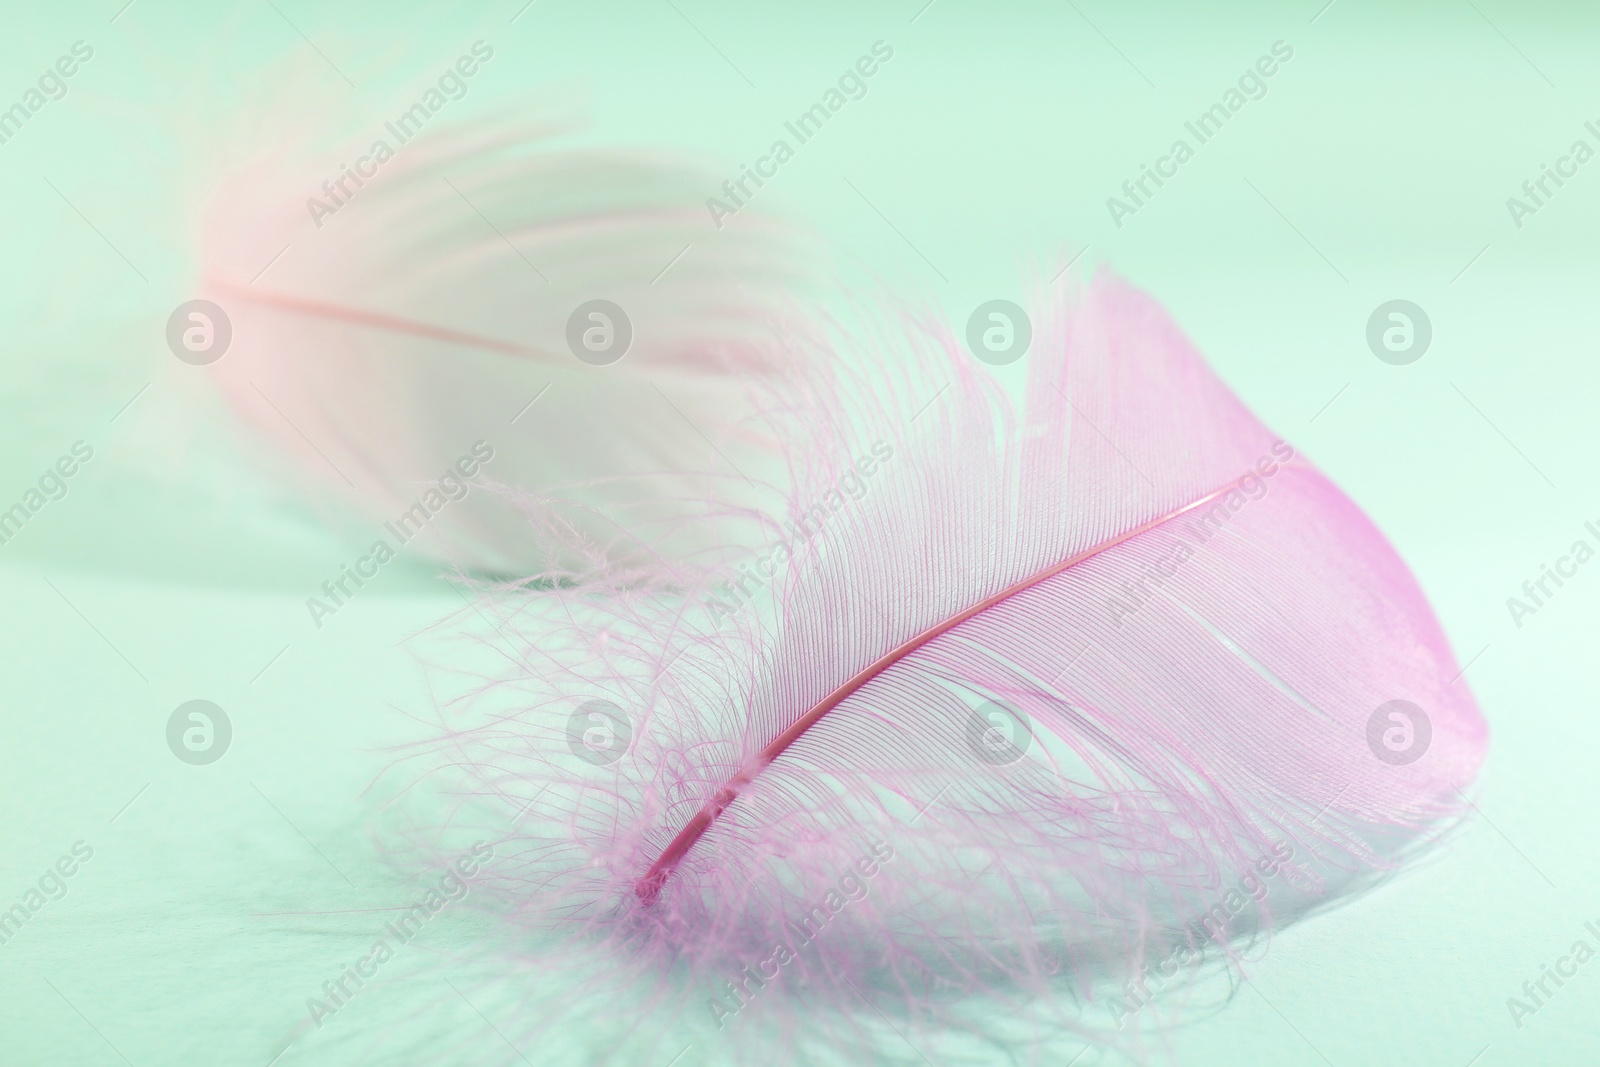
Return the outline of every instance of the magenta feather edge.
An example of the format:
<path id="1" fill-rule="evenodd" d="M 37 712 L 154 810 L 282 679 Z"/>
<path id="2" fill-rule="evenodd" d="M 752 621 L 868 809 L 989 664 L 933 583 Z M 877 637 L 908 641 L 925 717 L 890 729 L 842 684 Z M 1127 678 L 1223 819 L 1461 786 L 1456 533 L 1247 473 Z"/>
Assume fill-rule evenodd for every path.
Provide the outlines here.
<path id="1" fill-rule="evenodd" d="M 613 574 L 554 570 L 483 590 L 475 609 L 440 627 L 437 736 L 396 765 L 445 783 L 451 813 L 414 833 L 439 863 L 473 840 L 493 848 L 473 892 L 541 947 L 506 966 L 568 976 L 570 1009 L 523 1025 L 528 1042 L 591 1011 L 610 1018 L 595 1056 L 728 1029 L 734 1060 L 962 1062 L 961 1049 L 1001 1050 L 1014 1062 L 1055 1062 L 1085 1041 L 1148 1056 L 1160 1024 L 1182 1017 L 1208 967 L 1238 975 L 1264 933 L 1382 879 L 1456 822 L 1486 750 L 1486 727 L 1423 592 L 1383 535 L 1337 487 L 1242 406 L 1153 299 L 1104 272 L 1073 294 L 1037 303 L 1025 403 L 1015 406 L 932 315 L 864 313 L 853 324 L 789 322 L 778 332 L 794 375 L 766 394 L 769 429 L 789 441 L 788 522 L 764 521 L 769 549 L 720 573 L 679 560 Z M 1382 732 L 1401 727 L 1421 758 L 1380 755 Z"/>

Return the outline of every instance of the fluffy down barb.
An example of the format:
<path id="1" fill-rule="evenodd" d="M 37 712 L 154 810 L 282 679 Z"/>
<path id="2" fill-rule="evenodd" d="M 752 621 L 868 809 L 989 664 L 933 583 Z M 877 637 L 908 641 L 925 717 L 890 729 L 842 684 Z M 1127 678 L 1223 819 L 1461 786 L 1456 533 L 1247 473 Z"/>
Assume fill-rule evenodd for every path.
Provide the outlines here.
<path id="1" fill-rule="evenodd" d="M 592 975 L 637 983 L 641 1018 L 776 1027 L 799 1060 L 817 1033 L 926 1047 L 981 1035 L 1013 1049 L 1065 1031 L 1134 1043 L 1128 1020 L 1207 961 L 1233 957 L 1257 934 L 1390 872 L 1455 816 L 1485 754 L 1486 728 L 1425 598 L 1385 538 L 1330 481 L 1240 404 L 1152 299 L 1103 274 L 1072 298 L 1039 308 L 1025 404 L 1011 405 L 944 330 L 909 316 L 790 332 L 791 366 L 826 363 L 838 378 L 792 385 L 818 398 L 812 445 L 793 459 L 784 531 L 716 580 L 696 587 L 577 585 L 540 592 L 503 588 L 479 605 L 494 619 L 478 639 L 477 672 L 440 691 L 443 763 L 458 795 L 444 837 L 497 827 L 489 895 L 512 920 L 566 944 Z"/>

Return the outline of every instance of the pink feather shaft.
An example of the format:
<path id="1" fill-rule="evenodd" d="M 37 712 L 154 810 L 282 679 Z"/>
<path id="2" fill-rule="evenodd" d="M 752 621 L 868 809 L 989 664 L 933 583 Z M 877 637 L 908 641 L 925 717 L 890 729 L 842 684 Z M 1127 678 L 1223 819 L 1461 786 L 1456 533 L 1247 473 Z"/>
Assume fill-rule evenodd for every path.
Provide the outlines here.
<path id="1" fill-rule="evenodd" d="M 1241 478 L 1190 503 L 1077 554 L 988 597 L 973 606 L 929 628 L 874 661 L 828 695 L 763 748 L 751 765 L 730 779 L 684 826 L 636 885 L 635 892 L 644 904 L 654 903 L 675 868 L 746 785 L 788 749 L 801 736 L 848 697 L 887 668 L 938 637 L 1014 595 L 1061 574 L 1093 556 L 1206 505 L 1239 486 Z"/>
<path id="2" fill-rule="evenodd" d="M 455 343 L 490 351 L 523 355 L 541 355 L 539 349 L 389 315 L 282 294 L 258 291 L 222 282 L 216 285 L 221 290 L 239 298 L 267 307 L 414 336 Z"/>

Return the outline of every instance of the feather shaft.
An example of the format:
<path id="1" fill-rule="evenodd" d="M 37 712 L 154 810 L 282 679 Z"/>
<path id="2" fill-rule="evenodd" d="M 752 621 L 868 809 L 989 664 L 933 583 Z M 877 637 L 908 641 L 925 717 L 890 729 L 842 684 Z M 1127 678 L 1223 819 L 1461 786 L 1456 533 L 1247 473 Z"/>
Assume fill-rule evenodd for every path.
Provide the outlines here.
<path id="1" fill-rule="evenodd" d="M 539 349 L 393 316 L 281 294 L 261 292 L 220 282 L 219 288 L 241 298 L 266 307 L 365 326 L 381 330 L 455 343 L 486 350 L 518 355 L 541 355 Z"/>
<path id="2" fill-rule="evenodd" d="M 1178 508 L 1087 549 L 995 593 L 976 604 L 928 628 L 878 658 L 835 689 L 766 745 L 747 767 L 734 776 L 689 820 L 635 885 L 635 893 L 646 906 L 655 902 L 674 869 L 746 786 L 805 733 L 852 694 L 899 660 L 967 621 L 1015 595 L 1063 573 L 1090 558 L 1208 504 L 1239 487 L 1243 477 Z"/>

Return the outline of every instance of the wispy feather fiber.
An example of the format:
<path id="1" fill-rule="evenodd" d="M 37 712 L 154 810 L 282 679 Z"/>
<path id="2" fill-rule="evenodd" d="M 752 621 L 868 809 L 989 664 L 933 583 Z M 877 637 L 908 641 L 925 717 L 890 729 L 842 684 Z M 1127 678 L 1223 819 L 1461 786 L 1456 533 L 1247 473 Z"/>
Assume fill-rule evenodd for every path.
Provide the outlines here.
<path id="1" fill-rule="evenodd" d="M 1242 406 L 1153 299 L 1104 273 L 1072 295 L 1038 302 L 1025 405 L 1015 407 L 945 329 L 927 318 L 868 315 L 785 331 L 789 367 L 827 366 L 828 376 L 796 374 L 784 387 L 805 427 L 774 430 L 793 441 L 786 515 L 770 518 L 768 545 L 717 583 L 669 573 L 650 583 L 549 571 L 484 598 L 478 675 L 440 684 L 439 770 L 459 798 L 443 836 L 497 830 L 488 894 L 514 921 L 564 940 L 585 967 L 640 983 L 640 1019 L 691 1015 L 718 1031 L 758 1016 L 787 1035 L 796 1058 L 849 1032 L 892 1060 L 952 1029 L 991 1033 L 1016 1051 L 1020 1019 L 1081 1032 L 1124 1023 L 1151 984 L 1139 979 L 1184 943 L 1183 972 L 1306 908 L 1371 881 L 1458 814 L 1485 752 L 1486 728 L 1422 591 L 1380 532 L 1325 476 Z M 1405 764 L 1380 759 L 1368 742 L 1368 718 L 1397 698 L 1424 710 L 1432 729 L 1424 756 Z"/>

